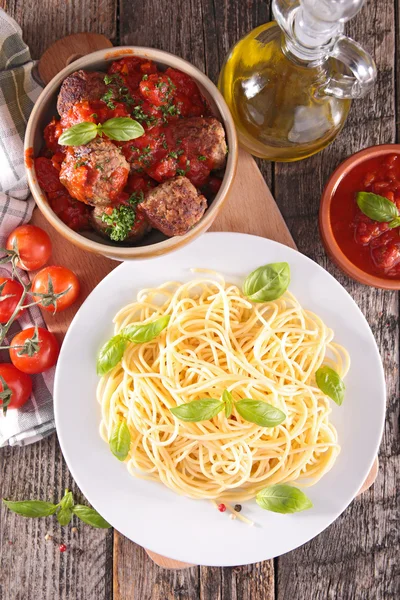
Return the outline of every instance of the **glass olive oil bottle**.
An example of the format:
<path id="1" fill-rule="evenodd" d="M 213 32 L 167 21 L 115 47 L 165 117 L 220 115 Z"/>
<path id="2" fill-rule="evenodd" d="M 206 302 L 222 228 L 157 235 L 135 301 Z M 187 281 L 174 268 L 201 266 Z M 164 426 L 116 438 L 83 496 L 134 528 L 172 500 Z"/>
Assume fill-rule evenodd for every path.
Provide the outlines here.
<path id="1" fill-rule="evenodd" d="M 305 158 L 321 150 L 333 141 L 343 126 L 350 108 L 351 100 L 360 97 L 370 90 L 376 78 L 376 68 L 372 59 L 356 42 L 343 35 L 343 24 L 357 13 L 365 0 L 273 0 L 273 13 L 276 21 L 262 25 L 251 32 L 237 43 L 226 58 L 220 74 L 219 87 L 233 115 L 241 145 L 253 155 L 275 161 L 293 161 Z"/>

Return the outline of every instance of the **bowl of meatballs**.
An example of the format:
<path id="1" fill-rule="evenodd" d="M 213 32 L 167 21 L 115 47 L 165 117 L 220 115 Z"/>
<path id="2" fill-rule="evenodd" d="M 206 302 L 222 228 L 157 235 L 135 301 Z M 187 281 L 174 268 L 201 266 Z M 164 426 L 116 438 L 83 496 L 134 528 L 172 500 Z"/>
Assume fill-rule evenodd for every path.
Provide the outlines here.
<path id="1" fill-rule="evenodd" d="M 235 127 L 227 105 L 216 87 L 204 74 L 189 63 L 169 53 L 149 48 L 125 47 L 97 51 L 73 62 L 64 69 L 45 87 L 30 116 L 25 137 L 25 159 L 30 187 L 38 207 L 53 227 L 68 240 L 82 249 L 119 260 L 125 260 L 157 256 L 181 247 L 209 228 L 227 197 L 235 174 L 238 153 Z"/>

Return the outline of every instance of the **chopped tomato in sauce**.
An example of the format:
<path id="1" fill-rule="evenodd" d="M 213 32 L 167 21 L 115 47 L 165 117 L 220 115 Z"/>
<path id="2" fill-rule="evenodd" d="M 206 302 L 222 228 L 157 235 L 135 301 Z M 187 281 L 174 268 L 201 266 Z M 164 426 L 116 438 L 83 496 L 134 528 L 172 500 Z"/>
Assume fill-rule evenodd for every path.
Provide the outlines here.
<path id="1" fill-rule="evenodd" d="M 393 154 L 387 156 L 370 159 L 353 168 L 340 182 L 333 197 L 331 207 L 331 220 L 333 232 L 339 245 L 347 257 L 357 266 L 370 274 L 392 278 L 400 278 L 400 228 L 390 229 L 388 223 L 375 221 L 371 219 L 361 212 L 356 203 L 356 193 L 360 191 L 367 191 L 384 197 L 395 204 L 400 211 L 400 156 Z"/>

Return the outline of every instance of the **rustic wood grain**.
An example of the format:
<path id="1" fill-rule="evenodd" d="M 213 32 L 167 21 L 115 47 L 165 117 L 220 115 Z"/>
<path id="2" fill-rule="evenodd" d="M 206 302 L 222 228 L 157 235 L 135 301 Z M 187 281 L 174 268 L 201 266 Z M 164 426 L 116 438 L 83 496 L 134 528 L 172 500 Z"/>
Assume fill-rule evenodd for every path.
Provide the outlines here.
<path id="1" fill-rule="evenodd" d="M 87 32 L 101 33 L 114 40 L 117 34 L 117 0 L 0 0 L 0 7 L 4 8 L 17 22 L 22 27 L 24 40 L 30 46 L 32 58 L 39 59 L 48 46 L 60 38 L 73 33 Z"/>
<path id="2" fill-rule="evenodd" d="M 287 164 L 276 164 L 274 194 L 300 250 L 315 260 L 334 275 L 348 290 L 366 316 L 376 337 L 384 363 L 388 392 L 388 407 L 385 431 L 380 453 L 380 470 L 374 486 L 354 502 L 330 528 L 305 546 L 278 559 L 277 572 L 276 600 L 295 598 L 319 600 L 386 600 L 398 598 L 400 593 L 399 572 L 395 570 L 398 563 L 399 533 L 398 524 L 400 515 L 396 480 L 398 486 L 400 467 L 398 440 L 399 406 L 398 381 L 399 340 L 398 319 L 398 294 L 368 288 L 350 280 L 335 267 L 325 255 L 319 239 L 317 217 L 322 188 L 332 170 L 348 155 L 372 144 L 395 142 L 395 120 L 394 61 L 396 55 L 394 41 L 394 1 L 381 0 L 368 2 L 356 19 L 349 24 L 348 33 L 370 51 L 376 60 L 379 71 L 378 81 L 371 95 L 364 99 L 354 102 L 345 128 L 333 144 L 321 153 L 299 163 Z"/>

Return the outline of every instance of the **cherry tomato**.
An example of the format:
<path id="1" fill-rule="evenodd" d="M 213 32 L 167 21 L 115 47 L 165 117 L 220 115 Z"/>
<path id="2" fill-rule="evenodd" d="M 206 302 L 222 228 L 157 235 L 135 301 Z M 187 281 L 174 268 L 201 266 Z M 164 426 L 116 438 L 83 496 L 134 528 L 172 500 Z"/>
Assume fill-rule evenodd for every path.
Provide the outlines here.
<path id="1" fill-rule="evenodd" d="M 11 342 L 10 357 L 13 364 L 22 372 L 31 374 L 43 372 L 54 366 L 57 360 L 59 352 L 59 345 L 54 335 L 46 329 L 31 327 L 22 331 L 15 336 Z"/>
<path id="2" fill-rule="evenodd" d="M 0 277 L 0 323 L 7 323 L 14 311 L 23 293 L 23 286 L 18 282 L 12 279 Z M 18 316 L 22 314 L 23 311 L 19 311 Z M 11 296 L 8 298 L 5 296 Z"/>
<path id="3" fill-rule="evenodd" d="M 4 386 L 3 382 L 0 378 L 0 392 L 11 392 L 11 394 L 0 400 L 0 407 L 2 407 L 5 414 L 8 409 L 17 409 L 24 405 L 27 401 L 32 391 L 32 381 L 29 375 L 18 370 L 14 365 L 8 364 L 0 364 L 0 377 L 5 381 L 6 385 Z"/>
<path id="4" fill-rule="evenodd" d="M 44 310 L 55 313 L 63 310 L 69 307 L 74 303 L 78 296 L 80 291 L 80 284 L 75 274 L 67 268 L 60 266 L 51 266 L 41 269 L 35 276 L 32 283 L 31 292 L 35 301 L 41 300 L 39 306 Z M 56 295 L 67 292 L 52 301 L 51 295 Z M 48 297 L 38 296 L 37 294 L 48 294 Z"/>
<path id="5" fill-rule="evenodd" d="M 16 228 L 9 236 L 6 243 L 6 248 L 10 250 L 17 250 L 21 259 L 17 262 L 17 266 L 25 270 L 29 271 L 38 269 L 44 266 L 50 257 L 52 248 L 51 241 L 49 235 L 42 229 L 33 225 L 28 224 Z"/>

